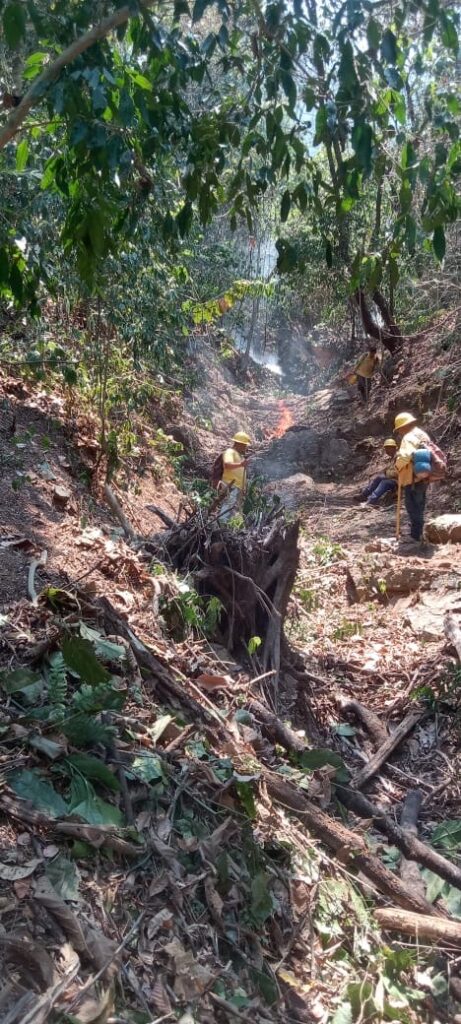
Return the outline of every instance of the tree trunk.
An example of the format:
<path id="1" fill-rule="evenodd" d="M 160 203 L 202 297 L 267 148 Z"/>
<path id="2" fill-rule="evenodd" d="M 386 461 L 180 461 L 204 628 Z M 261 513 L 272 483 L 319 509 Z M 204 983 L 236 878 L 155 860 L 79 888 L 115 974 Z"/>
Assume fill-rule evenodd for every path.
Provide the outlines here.
<path id="1" fill-rule="evenodd" d="M 393 323 L 386 301 L 380 292 L 376 290 L 373 294 L 373 299 L 383 318 L 384 322 L 384 328 L 380 325 L 370 309 L 369 298 L 365 293 L 363 289 L 358 289 L 355 294 L 355 300 L 359 309 L 364 329 L 369 336 L 376 341 L 381 342 L 384 347 L 392 354 L 396 352 L 402 340 L 401 332 L 395 323 Z"/>

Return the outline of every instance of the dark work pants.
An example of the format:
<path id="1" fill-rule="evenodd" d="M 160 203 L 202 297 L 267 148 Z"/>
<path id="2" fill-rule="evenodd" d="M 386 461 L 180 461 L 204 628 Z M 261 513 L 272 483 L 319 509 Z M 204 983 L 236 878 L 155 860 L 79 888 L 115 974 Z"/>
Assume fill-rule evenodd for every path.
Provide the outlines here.
<path id="1" fill-rule="evenodd" d="M 422 539 L 424 524 L 424 516 L 427 493 L 427 483 L 423 481 L 404 487 L 405 506 L 410 520 L 410 533 L 412 538 L 418 541 Z"/>
<path id="2" fill-rule="evenodd" d="M 370 395 L 371 385 L 371 378 L 366 378 L 358 374 L 357 385 L 360 397 L 366 402 L 368 401 Z"/>

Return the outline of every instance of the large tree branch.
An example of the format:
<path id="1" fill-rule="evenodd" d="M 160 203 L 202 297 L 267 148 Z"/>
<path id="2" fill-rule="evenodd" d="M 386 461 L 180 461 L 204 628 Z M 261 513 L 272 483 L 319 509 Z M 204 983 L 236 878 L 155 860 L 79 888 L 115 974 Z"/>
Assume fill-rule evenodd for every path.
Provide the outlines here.
<path id="1" fill-rule="evenodd" d="M 47 87 L 59 74 L 63 68 L 70 64 L 79 56 L 100 40 L 108 36 L 112 31 L 125 23 L 137 14 L 132 5 L 127 4 L 108 16 L 71 44 L 37 77 L 18 105 L 11 114 L 5 126 L 0 131 L 0 150 L 15 136 L 32 107 L 36 105 L 43 96 Z M 143 0 L 143 7 L 152 7 L 155 0 Z"/>

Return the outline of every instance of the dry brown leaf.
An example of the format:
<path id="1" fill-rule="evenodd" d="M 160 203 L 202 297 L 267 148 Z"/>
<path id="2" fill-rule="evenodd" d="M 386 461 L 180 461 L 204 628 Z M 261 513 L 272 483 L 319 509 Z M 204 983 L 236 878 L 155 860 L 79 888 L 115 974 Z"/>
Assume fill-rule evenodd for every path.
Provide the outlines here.
<path id="1" fill-rule="evenodd" d="M 118 967 L 119 957 L 116 956 L 117 944 L 114 940 L 107 938 L 104 933 L 83 922 L 82 929 L 85 941 L 91 957 L 98 971 L 103 971 L 102 980 L 107 983 L 111 982 L 118 973 Z"/>
<path id="2" fill-rule="evenodd" d="M 152 939 L 161 930 L 169 931 L 173 927 L 174 919 L 173 913 L 166 908 L 163 908 L 148 921 L 146 925 L 146 932 L 148 939 Z"/>
<path id="3" fill-rule="evenodd" d="M 236 832 L 236 822 L 228 816 L 213 832 L 208 838 L 200 841 L 200 852 L 204 861 L 213 864 L 218 855 Z"/>
<path id="4" fill-rule="evenodd" d="M 76 952 L 90 958 L 91 954 L 89 949 L 81 926 L 75 914 L 65 902 L 55 892 L 47 878 L 43 877 L 35 885 L 34 894 L 36 901 L 48 911 L 59 924 L 67 938 L 72 944 Z"/>
<path id="5" fill-rule="evenodd" d="M 219 926 L 223 926 L 223 921 L 222 914 L 224 903 L 216 889 L 212 878 L 209 875 L 205 880 L 204 886 L 207 903 L 212 916 L 214 920 Z"/>
<path id="6" fill-rule="evenodd" d="M 166 871 L 162 871 L 159 875 L 153 878 L 150 884 L 148 892 L 148 896 L 154 896 L 159 894 L 165 891 L 169 884 L 169 878 Z"/>
<path id="7" fill-rule="evenodd" d="M 24 847 L 31 845 L 31 835 L 27 832 L 23 832 L 18 835 L 16 839 L 17 846 Z"/>
<path id="8" fill-rule="evenodd" d="M 16 897 L 20 900 L 24 899 L 29 896 L 32 884 L 32 880 L 30 877 L 20 880 L 18 880 L 13 883 L 13 887 Z"/>
<path id="9" fill-rule="evenodd" d="M 81 1024 L 104 1024 L 112 1013 L 114 1002 L 112 989 L 108 988 L 98 995 L 93 987 L 84 997 L 72 1014 L 72 1019 Z"/>
<path id="10" fill-rule="evenodd" d="M 22 975 L 26 980 L 32 977 L 40 989 L 44 991 L 55 983 L 57 977 L 52 959 L 44 947 L 37 942 L 32 942 L 26 934 L 19 933 L 8 935 L 0 935 L 0 946 L 4 952 L 5 959 L 17 965 Z"/>
<path id="11" fill-rule="evenodd" d="M 59 852 L 59 848 L 53 844 L 49 844 L 43 848 L 42 852 L 43 858 L 54 858 Z"/>
<path id="12" fill-rule="evenodd" d="M 232 689 L 235 686 L 234 681 L 230 675 L 215 675 L 213 674 L 203 673 L 194 680 L 199 686 L 207 692 Z"/>
<path id="13" fill-rule="evenodd" d="M 155 984 L 152 990 L 151 989 L 150 999 L 157 1013 L 161 1016 L 169 1016 L 172 1012 L 172 1006 L 164 983 L 159 978 Z"/>
<path id="14" fill-rule="evenodd" d="M 175 978 L 173 987 L 178 998 L 187 1002 L 194 1000 L 206 990 L 214 976 L 212 971 L 198 962 L 191 951 L 187 951 L 178 939 L 174 938 L 171 942 L 164 946 L 164 950 L 173 962 Z"/>

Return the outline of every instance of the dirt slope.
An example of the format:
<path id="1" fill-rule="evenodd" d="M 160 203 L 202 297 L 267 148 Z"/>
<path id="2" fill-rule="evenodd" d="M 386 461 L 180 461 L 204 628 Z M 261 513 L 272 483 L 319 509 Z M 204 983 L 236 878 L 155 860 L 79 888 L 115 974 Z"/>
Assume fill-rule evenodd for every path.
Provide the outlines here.
<path id="1" fill-rule="evenodd" d="M 434 958 L 418 952 L 418 997 L 411 959 L 397 968 L 370 913 L 368 888 L 287 814 L 286 804 L 269 797 L 270 773 L 262 783 L 258 758 L 302 786 L 316 806 L 333 810 L 331 765 L 306 774 L 279 750 L 247 707 L 265 694 L 256 661 L 251 672 L 206 639 L 167 637 L 161 611 L 185 595 L 167 572 L 149 572 L 149 557 L 128 543 L 103 499 L 96 426 L 90 414 L 73 420 L 61 397 L 4 377 L 2 384 L 0 523 L 1 659 L 5 674 L 25 659 L 49 681 L 48 654 L 59 652 L 64 635 L 78 636 L 81 625 L 126 643 L 128 623 L 148 648 L 147 667 L 109 665 L 126 706 L 111 719 L 117 726 L 116 748 L 104 757 L 117 782 L 116 792 L 93 781 L 76 814 L 54 819 L 33 817 L 32 789 L 39 776 L 72 808 L 66 770 L 77 748 L 60 726 L 32 723 L 17 693 L 6 694 L 0 721 L 0 756 L 9 778 L 29 772 L 20 797 L 1 790 L 0 947 L 15 968 L 10 986 L 0 987 L 0 1019 L 19 1024 L 36 999 L 52 999 L 53 986 L 68 972 L 60 1009 L 87 1021 L 127 1020 L 139 1024 L 171 1018 L 204 1023 L 233 1020 L 320 1022 L 364 1019 L 361 993 L 365 975 L 379 1004 L 383 977 L 389 990 L 386 1014 L 413 1023 L 455 1014 L 456 1004 L 433 995 Z M 431 494 L 432 509 L 454 508 L 459 496 L 458 420 L 451 406 L 459 378 L 424 380 L 423 368 L 430 342 L 417 354 L 413 378 L 405 368 L 390 389 L 376 386 L 368 411 L 338 383 L 308 400 L 284 393 L 256 368 L 245 383 L 213 357 L 183 413 L 173 421 L 159 411 L 159 424 L 186 444 L 190 475 L 203 473 L 237 427 L 247 428 L 255 436 L 257 457 L 297 469 L 303 476 L 298 488 L 302 521 L 301 563 L 286 623 L 292 666 L 282 680 L 279 708 L 297 731 L 298 743 L 334 748 L 354 775 L 374 751 L 366 729 L 343 705 L 351 697 L 379 714 L 382 728 L 392 730 L 423 692 L 422 719 L 371 786 L 370 795 L 393 816 L 410 788 L 424 793 L 419 832 L 428 841 L 437 825 L 458 815 L 459 742 L 456 661 L 441 629 L 448 597 L 456 611 L 461 575 L 461 548 L 429 548 L 422 557 L 397 553 L 381 539 L 393 537 L 394 509 L 366 512 L 356 504 L 361 485 L 380 464 L 381 439 L 389 433 L 396 408 L 414 407 L 450 454 L 452 474 L 448 484 Z M 144 424 L 138 447 L 119 472 L 114 490 L 136 532 L 144 536 L 159 530 L 159 518 L 145 507 L 154 504 L 173 517 L 186 499 L 177 486 L 178 464 L 155 444 L 157 424 Z M 368 824 L 354 818 L 351 826 L 390 862 L 393 854 Z M 3 942 L 3 933 L 14 933 L 36 965 L 32 981 L 17 950 Z M 441 909 L 457 916 L 456 889 L 449 887 L 436 895 Z M 43 884 L 61 899 L 61 918 L 43 910 Z M 112 806 L 112 826 L 93 823 L 98 799 Z M 53 591 L 30 600 L 47 586 L 67 590 L 57 601 Z M 29 567 L 45 550 L 48 558 L 31 576 Z M 404 994 L 401 1012 L 393 986 L 396 976 Z M 72 676 L 66 700 L 73 702 L 79 687 Z M 52 1019 L 49 1003 L 33 1021 Z M 102 988 L 90 985 L 94 972 L 101 971 Z M 96 933 L 97 958 L 86 925 Z M 340 481 L 336 470 L 338 449 L 342 454 Z M 85 927 L 80 950 L 76 929 Z M 442 354 L 437 370 L 450 364 Z M 396 942 L 392 955 L 406 951 Z M 101 745 L 88 748 L 101 757 Z"/>

